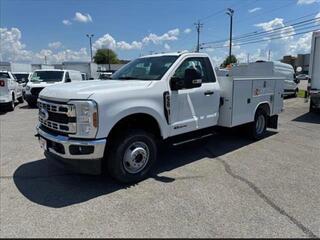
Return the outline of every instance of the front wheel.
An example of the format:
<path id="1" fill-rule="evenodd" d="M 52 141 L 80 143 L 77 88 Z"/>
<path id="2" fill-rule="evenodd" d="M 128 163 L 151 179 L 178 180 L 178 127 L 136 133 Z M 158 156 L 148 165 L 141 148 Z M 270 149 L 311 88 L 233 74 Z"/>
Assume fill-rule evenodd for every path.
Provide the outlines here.
<path id="1" fill-rule="evenodd" d="M 150 172 L 156 160 L 157 156 L 157 147 L 155 139 L 152 134 L 141 129 L 133 129 L 127 131 L 120 136 L 114 139 L 110 146 L 109 151 L 107 151 L 107 169 L 109 174 L 115 179 L 120 182 L 125 183 L 134 183 L 142 180 L 146 178 Z"/>
<path id="2" fill-rule="evenodd" d="M 262 109 L 258 109 L 256 112 L 254 122 L 250 124 L 250 134 L 253 139 L 258 140 L 263 138 L 266 132 L 267 124 L 267 116 L 266 112 Z"/>

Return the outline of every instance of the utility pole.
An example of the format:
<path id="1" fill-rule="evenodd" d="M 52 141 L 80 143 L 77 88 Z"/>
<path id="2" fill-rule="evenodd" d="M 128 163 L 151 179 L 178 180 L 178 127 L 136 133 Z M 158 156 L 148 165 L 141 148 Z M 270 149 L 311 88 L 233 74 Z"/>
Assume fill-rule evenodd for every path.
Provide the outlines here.
<path id="1" fill-rule="evenodd" d="M 47 65 L 47 56 L 45 54 L 44 59 L 45 65 Z"/>
<path id="2" fill-rule="evenodd" d="M 232 48 L 232 39 L 233 23 L 233 18 L 234 10 L 230 8 L 228 8 L 226 14 L 230 16 L 230 29 L 229 44 L 229 59 L 231 62 Z"/>
<path id="3" fill-rule="evenodd" d="M 271 61 L 271 50 L 269 48 L 268 55 L 268 61 Z"/>
<path id="4" fill-rule="evenodd" d="M 196 52 L 199 52 L 200 50 L 200 31 L 203 26 L 202 22 L 201 24 L 199 19 L 198 23 L 195 23 L 196 28 L 197 32 L 197 45 Z"/>
<path id="5" fill-rule="evenodd" d="M 94 34 L 86 34 L 86 35 L 89 39 L 90 49 L 91 63 L 93 61 L 92 50 L 92 36 L 93 38 Z"/>
<path id="6" fill-rule="evenodd" d="M 111 70 L 110 63 L 110 50 L 108 47 L 108 55 L 107 53 L 108 57 L 108 62 L 109 72 Z"/>
<path id="7" fill-rule="evenodd" d="M 251 54 L 247 53 L 247 62 L 249 65 L 250 61 L 250 55 Z"/>

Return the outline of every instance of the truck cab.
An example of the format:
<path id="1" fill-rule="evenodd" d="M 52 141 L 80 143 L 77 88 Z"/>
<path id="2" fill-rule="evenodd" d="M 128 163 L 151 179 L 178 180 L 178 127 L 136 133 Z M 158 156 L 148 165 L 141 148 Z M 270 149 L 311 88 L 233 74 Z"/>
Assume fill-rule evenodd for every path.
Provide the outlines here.
<path id="1" fill-rule="evenodd" d="M 136 182 L 146 178 L 157 158 L 157 142 L 212 128 L 216 126 L 233 127 L 241 125 L 248 125 L 248 134 L 255 139 L 260 139 L 264 136 L 267 127 L 276 128 L 279 113 L 283 110 L 283 87 L 284 77 L 277 71 L 272 63 L 241 65 L 217 75 L 210 58 L 207 54 L 199 53 L 178 52 L 174 53 L 158 54 L 141 57 L 132 61 L 113 74 L 108 81 L 93 80 L 63 85 L 52 85 L 41 91 L 38 101 L 39 109 L 39 122 L 37 129 L 40 144 L 44 150 L 47 159 L 60 162 L 83 173 L 100 173 L 105 170 L 113 177 L 121 182 Z"/>
<path id="2" fill-rule="evenodd" d="M 25 91 L 25 98 L 28 103 L 29 107 L 35 107 L 37 102 L 37 101 L 40 91 L 46 87 L 58 84 L 65 83 L 81 81 L 82 80 L 82 76 L 80 72 L 79 71 L 71 70 L 44 69 L 46 70 L 37 70 L 33 72 L 30 78 L 30 81 L 26 84 Z"/>
<path id="3" fill-rule="evenodd" d="M 13 111 L 15 107 L 16 102 L 23 103 L 24 99 L 23 100 L 22 87 L 18 82 L 16 78 L 11 72 L 7 71 L 0 71 L 0 102 L 1 110 L 5 109 L 11 111 Z"/>

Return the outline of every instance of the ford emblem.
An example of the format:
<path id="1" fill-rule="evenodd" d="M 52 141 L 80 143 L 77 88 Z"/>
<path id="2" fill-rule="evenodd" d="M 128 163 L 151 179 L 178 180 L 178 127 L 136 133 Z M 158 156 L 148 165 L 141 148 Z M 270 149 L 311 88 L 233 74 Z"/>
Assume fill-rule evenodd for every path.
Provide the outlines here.
<path id="1" fill-rule="evenodd" d="M 49 114 L 47 110 L 42 108 L 41 110 L 40 108 L 39 114 L 42 119 L 46 121 L 47 119 L 48 121 L 49 115 Z"/>

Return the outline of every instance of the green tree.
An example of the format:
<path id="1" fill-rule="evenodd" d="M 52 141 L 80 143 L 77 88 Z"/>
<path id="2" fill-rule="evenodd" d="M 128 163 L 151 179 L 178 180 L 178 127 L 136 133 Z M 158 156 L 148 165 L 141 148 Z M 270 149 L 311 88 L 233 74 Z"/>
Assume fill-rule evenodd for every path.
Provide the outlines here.
<path id="1" fill-rule="evenodd" d="M 94 58 L 94 62 L 98 64 L 109 64 L 109 60 L 110 62 L 110 64 L 115 64 L 120 63 L 120 61 L 117 56 L 117 55 L 113 50 L 109 49 L 98 49 L 95 54 Z"/>
<path id="2" fill-rule="evenodd" d="M 233 55 L 232 54 L 230 58 L 229 55 L 220 66 L 220 67 L 224 68 L 228 66 L 229 64 L 233 63 L 237 63 L 237 58 Z"/>

